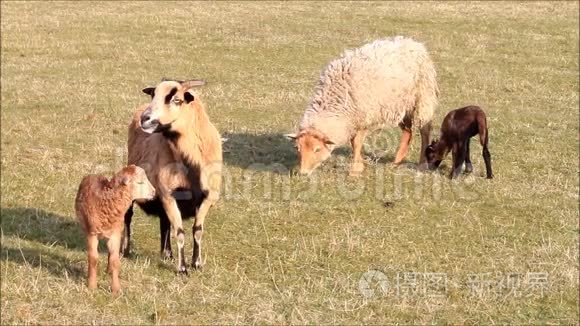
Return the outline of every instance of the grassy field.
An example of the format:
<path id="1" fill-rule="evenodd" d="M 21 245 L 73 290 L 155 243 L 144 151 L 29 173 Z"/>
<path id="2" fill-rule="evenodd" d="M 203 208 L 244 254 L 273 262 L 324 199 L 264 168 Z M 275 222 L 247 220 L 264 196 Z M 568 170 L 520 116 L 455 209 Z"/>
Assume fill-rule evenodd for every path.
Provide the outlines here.
<path id="1" fill-rule="evenodd" d="M 398 323 L 536 323 L 577 324 L 579 311 L 579 93 L 578 2 L 550 3 L 273 2 L 213 3 L 165 2 L 1 2 L 1 323 L 49 324 L 162 324 L 219 323 L 223 324 Z M 209 84 L 200 91 L 212 120 L 228 141 L 224 148 L 226 179 L 222 200 L 206 219 L 204 270 L 182 278 L 174 273 L 173 263 L 160 261 L 158 221 L 137 210 L 134 220 L 134 257 L 122 260 L 122 296 L 112 299 L 105 269 L 106 249 L 102 246 L 98 291 L 86 290 L 84 239 L 74 216 L 73 203 L 79 181 L 85 173 L 112 173 L 125 163 L 126 128 L 134 107 L 149 100 L 140 90 L 164 77 L 206 79 Z M 293 175 L 296 151 L 281 135 L 294 131 L 323 66 L 346 48 L 359 46 L 376 38 L 402 34 L 425 43 L 437 67 L 442 99 L 434 122 L 438 126 L 447 111 L 468 104 L 479 104 L 487 111 L 495 179 L 486 181 L 479 145 L 474 139 L 472 148 L 475 172 L 455 182 L 448 181 L 449 159 L 440 173 L 418 173 L 412 166 L 418 159 L 419 136 L 414 139 L 407 165 L 394 169 L 391 164 L 400 132 L 394 128 L 375 133 L 365 144 L 367 168 L 360 179 L 346 178 L 351 149 L 341 149 L 309 179 Z M 186 222 L 187 261 L 191 261 L 191 220 Z"/>

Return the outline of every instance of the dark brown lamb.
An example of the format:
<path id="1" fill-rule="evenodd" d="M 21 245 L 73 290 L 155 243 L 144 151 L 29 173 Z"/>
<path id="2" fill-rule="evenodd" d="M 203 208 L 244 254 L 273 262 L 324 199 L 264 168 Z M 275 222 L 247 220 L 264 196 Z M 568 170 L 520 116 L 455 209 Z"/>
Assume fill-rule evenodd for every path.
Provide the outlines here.
<path id="1" fill-rule="evenodd" d="M 450 150 L 452 152 L 453 162 L 452 171 L 450 175 L 452 179 L 458 176 L 461 172 L 464 161 L 465 163 L 465 172 L 469 173 L 473 171 L 473 167 L 470 158 L 470 138 L 479 134 L 480 142 L 483 148 L 482 153 L 486 168 L 486 177 L 489 179 L 493 178 L 491 163 L 491 156 L 488 148 L 489 136 L 485 112 L 479 106 L 469 106 L 451 111 L 444 118 L 441 128 L 441 135 L 440 139 L 431 143 L 425 150 L 425 154 L 430 168 L 437 168 Z"/>

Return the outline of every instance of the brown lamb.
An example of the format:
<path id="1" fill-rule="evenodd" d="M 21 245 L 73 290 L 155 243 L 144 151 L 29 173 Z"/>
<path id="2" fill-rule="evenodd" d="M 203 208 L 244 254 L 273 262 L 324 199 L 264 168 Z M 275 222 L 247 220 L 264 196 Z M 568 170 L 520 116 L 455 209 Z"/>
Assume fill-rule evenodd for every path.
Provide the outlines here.
<path id="1" fill-rule="evenodd" d="M 124 228 L 124 215 L 135 199 L 152 199 L 155 194 L 154 188 L 147 178 L 144 169 L 131 164 L 115 174 L 111 180 L 101 175 L 88 175 L 84 177 L 80 184 L 75 202 L 75 209 L 77 217 L 86 236 L 88 260 L 88 287 L 93 290 L 97 285 L 98 239 L 108 238 L 107 245 L 109 254 L 108 259 L 108 270 L 112 277 L 111 286 L 113 294 L 119 293 L 120 288 L 119 275 L 120 263 L 119 254 Z"/>

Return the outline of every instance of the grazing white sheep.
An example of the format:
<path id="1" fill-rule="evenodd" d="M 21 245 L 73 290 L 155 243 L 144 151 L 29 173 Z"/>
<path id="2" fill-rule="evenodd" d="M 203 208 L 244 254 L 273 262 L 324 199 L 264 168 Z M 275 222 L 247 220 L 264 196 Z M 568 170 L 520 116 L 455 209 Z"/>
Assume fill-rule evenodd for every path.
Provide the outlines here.
<path id="1" fill-rule="evenodd" d="M 424 152 L 429 143 L 431 123 L 438 101 L 438 88 L 434 65 L 424 45 L 409 38 L 397 37 L 378 40 L 353 50 L 346 50 L 340 58 L 330 62 L 321 74 L 312 99 L 302 118 L 298 133 L 285 136 L 295 140 L 300 155 L 300 174 L 309 174 L 326 159 L 330 157 L 332 151 L 335 147 L 351 142 L 354 158 L 350 175 L 359 175 L 364 168 L 361 151 L 364 139 L 368 131 L 386 127 L 400 126 L 403 132 L 394 164 L 400 164 L 407 154 L 414 124 L 419 128 L 422 140 L 420 163 L 425 161 Z"/>

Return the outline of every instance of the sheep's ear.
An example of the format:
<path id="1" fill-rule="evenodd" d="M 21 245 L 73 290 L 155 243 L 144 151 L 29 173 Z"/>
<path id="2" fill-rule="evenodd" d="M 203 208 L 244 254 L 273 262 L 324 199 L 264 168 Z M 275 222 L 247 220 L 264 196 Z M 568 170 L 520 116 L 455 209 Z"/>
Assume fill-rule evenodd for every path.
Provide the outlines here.
<path id="1" fill-rule="evenodd" d="M 195 100 L 195 96 L 194 93 L 188 90 L 184 92 L 184 100 L 186 104 L 190 104 L 189 103 L 194 101 Z"/>
<path id="2" fill-rule="evenodd" d="M 193 79 L 195 80 L 189 80 L 182 82 L 181 83 L 182 86 L 187 89 L 187 88 L 203 86 L 207 83 L 203 80 Z"/>
<path id="3" fill-rule="evenodd" d="M 131 177 L 127 176 L 123 176 L 123 178 L 121 180 L 121 184 L 125 186 L 129 184 L 131 181 Z"/>
<path id="4" fill-rule="evenodd" d="M 142 88 L 142 92 L 146 94 L 152 96 L 150 97 L 154 97 L 155 91 L 155 87 L 147 87 L 143 89 Z"/>
<path id="5" fill-rule="evenodd" d="M 284 137 L 290 140 L 294 140 L 298 137 L 297 136 L 295 133 L 291 133 L 289 134 L 285 134 Z"/>
<path id="6" fill-rule="evenodd" d="M 329 151 L 333 151 L 333 150 L 335 147 L 335 143 L 330 140 L 326 139 L 324 141 L 325 146 Z"/>

